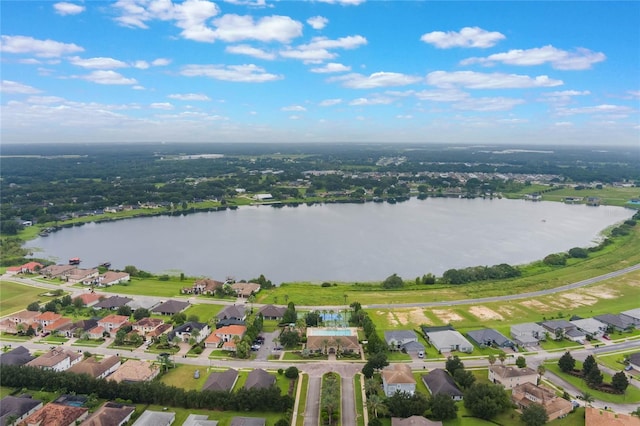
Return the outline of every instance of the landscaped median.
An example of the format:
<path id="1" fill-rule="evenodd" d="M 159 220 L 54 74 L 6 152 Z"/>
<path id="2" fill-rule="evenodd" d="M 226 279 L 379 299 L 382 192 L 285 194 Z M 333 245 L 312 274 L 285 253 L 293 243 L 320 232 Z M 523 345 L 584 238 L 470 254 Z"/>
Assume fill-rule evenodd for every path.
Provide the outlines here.
<path id="1" fill-rule="evenodd" d="M 320 408 L 320 425 L 340 425 L 341 394 L 341 385 L 340 376 L 332 371 L 323 375 L 321 387 Z"/>

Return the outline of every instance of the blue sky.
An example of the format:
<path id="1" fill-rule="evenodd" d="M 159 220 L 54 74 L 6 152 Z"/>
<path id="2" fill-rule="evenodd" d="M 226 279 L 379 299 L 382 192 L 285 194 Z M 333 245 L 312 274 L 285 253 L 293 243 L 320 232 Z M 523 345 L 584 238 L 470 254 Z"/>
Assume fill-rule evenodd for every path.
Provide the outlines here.
<path id="1" fill-rule="evenodd" d="M 461 144 L 640 145 L 640 1 L 505 2 L 317 0 L 313 1 L 209 0 L 131 0 L 67 2 L 1 1 L 1 137 L 3 143 L 54 142 L 424 142 Z"/>

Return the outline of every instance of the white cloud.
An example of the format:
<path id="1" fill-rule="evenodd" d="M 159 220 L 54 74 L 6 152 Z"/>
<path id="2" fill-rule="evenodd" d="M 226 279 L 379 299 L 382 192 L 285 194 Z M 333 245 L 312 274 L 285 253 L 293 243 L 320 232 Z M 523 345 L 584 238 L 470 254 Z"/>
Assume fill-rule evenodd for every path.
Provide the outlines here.
<path id="1" fill-rule="evenodd" d="M 268 7 L 266 0 L 222 0 L 227 3 L 241 6 L 258 7 Z"/>
<path id="2" fill-rule="evenodd" d="M 625 117 L 628 113 L 634 112 L 632 108 L 626 106 L 606 104 L 602 104 L 600 105 L 583 107 L 569 108 L 561 108 L 557 110 L 558 115 L 566 116 L 570 115 L 583 114 L 618 115 L 621 117 Z"/>
<path id="3" fill-rule="evenodd" d="M 277 41 L 283 43 L 288 43 L 293 39 L 302 35 L 302 24 L 294 20 L 287 16 L 281 16 L 275 15 L 261 18 L 255 22 L 252 16 L 241 16 L 233 14 L 227 14 L 213 21 L 217 27 L 214 32 L 215 38 L 230 42 L 234 42 L 251 39 L 266 42 L 270 42 Z"/>
<path id="4" fill-rule="evenodd" d="M 297 115 L 290 115 L 288 118 L 292 120 L 299 120 L 301 117 Z"/>
<path id="5" fill-rule="evenodd" d="M 306 22 L 314 29 L 318 30 L 322 29 L 327 25 L 329 21 L 327 18 L 320 16 L 316 16 L 309 18 Z"/>
<path id="6" fill-rule="evenodd" d="M 170 99 L 174 99 L 184 101 L 209 101 L 210 99 L 207 95 L 203 94 L 192 93 L 188 93 L 186 94 L 172 94 L 168 96 Z"/>
<path id="7" fill-rule="evenodd" d="M 188 65 L 183 68 L 181 72 L 182 75 L 191 77 L 198 76 L 202 76 L 224 81 L 239 82 L 259 83 L 278 80 L 283 78 L 283 76 L 267 73 L 264 69 L 253 64 L 245 65 Z"/>
<path id="8" fill-rule="evenodd" d="M 543 47 L 523 50 L 521 49 L 516 49 L 501 53 L 493 54 L 486 57 L 475 57 L 466 59 L 460 62 L 463 65 L 478 64 L 490 66 L 500 63 L 511 65 L 524 66 L 542 65 L 548 62 L 553 68 L 561 70 L 579 70 L 590 69 L 593 64 L 606 60 L 606 56 L 600 52 L 594 52 L 588 49 L 583 48 L 579 48 L 572 52 L 555 48 L 551 44 Z"/>
<path id="9" fill-rule="evenodd" d="M 171 62 L 171 60 L 166 58 L 158 58 L 154 60 L 151 63 L 152 66 L 166 66 L 170 64 Z"/>
<path id="10" fill-rule="evenodd" d="M 316 73 L 333 73 L 346 72 L 351 70 L 351 67 L 338 63 L 328 63 L 321 67 L 312 68 L 310 71 Z"/>
<path id="11" fill-rule="evenodd" d="M 396 118 L 399 119 L 404 119 L 406 120 L 415 118 L 412 116 L 414 115 L 396 115 Z"/>
<path id="12" fill-rule="evenodd" d="M 414 93 L 416 97 L 421 100 L 426 100 L 436 102 L 455 102 L 463 100 L 469 97 L 469 94 L 460 90 L 456 89 L 439 89 L 435 90 L 425 90 Z"/>
<path id="13" fill-rule="evenodd" d="M 294 48 L 288 48 L 278 53 L 283 57 L 302 60 L 306 63 L 317 63 L 335 58 L 337 54 L 329 51 L 329 49 L 354 49 L 367 44 L 367 39 L 357 34 L 356 36 L 349 36 L 336 39 L 329 39 L 325 37 L 314 37 L 309 44 L 300 45 Z"/>
<path id="14" fill-rule="evenodd" d="M 300 105 L 290 105 L 292 106 L 287 106 L 280 109 L 283 111 L 294 111 L 301 112 L 306 111 L 306 108 Z"/>
<path id="15" fill-rule="evenodd" d="M 500 97 L 484 97 L 482 98 L 468 98 L 454 104 L 453 103 L 453 108 L 460 110 L 468 110 L 481 112 L 490 111 L 502 111 L 509 110 L 517 105 L 522 104 L 526 101 L 519 99 Z"/>
<path id="16" fill-rule="evenodd" d="M 152 103 L 150 104 L 150 108 L 155 109 L 167 110 L 171 110 L 175 108 L 174 107 L 171 103 L 165 102 L 163 103 Z"/>
<path id="17" fill-rule="evenodd" d="M 572 127 L 575 125 L 571 122 L 566 121 L 562 122 L 557 122 L 553 124 L 557 127 Z"/>
<path id="18" fill-rule="evenodd" d="M 138 60 L 134 62 L 133 62 L 132 66 L 135 68 L 140 69 L 147 69 L 151 66 L 150 65 L 147 61 L 142 60 Z"/>
<path id="19" fill-rule="evenodd" d="M 225 51 L 229 53 L 236 54 L 240 54 L 254 57 L 259 59 L 270 60 L 275 59 L 276 55 L 258 48 L 253 47 L 248 45 L 243 44 L 239 45 L 230 46 L 226 47 Z"/>
<path id="20" fill-rule="evenodd" d="M 422 35 L 421 41 L 434 45 L 435 47 L 443 49 L 455 47 L 484 48 L 492 47 L 501 40 L 505 39 L 504 35 L 498 32 L 490 32 L 478 27 L 464 27 L 459 32 L 451 31 L 447 32 L 437 31 L 432 32 Z"/>
<path id="21" fill-rule="evenodd" d="M 95 69 L 106 69 L 123 68 L 128 66 L 125 62 L 111 58 L 105 57 L 97 57 L 84 59 L 76 56 L 69 58 L 69 62 L 74 65 L 79 66 L 84 68 Z"/>
<path id="22" fill-rule="evenodd" d="M 552 102 L 558 104 L 566 104 L 571 102 L 572 98 L 578 96 L 584 96 L 592 94 L 587 90 L 583 91 L 569 90 L 559 91 L 550 92 L 542 94 L 544 101 Z"/>
<path id="23" fill-rule="evenodd" d="M 392 72 L 379 72 L 366 76 L 358 73 L 354 73 L 329 79 L 329 81 L 340 81 L 344 87 L 358 89 L 367 89 L 383 87 L 402 86 L 415 83 L 421 80 L 421 78 L 404 74 Z"/>
<path id="24" fill-rule="evenodd" d="M 382 105 L 386 105 L 391 103 L 395 100 L 390 97 L 378 96 L 368 98 L 358 98 L 353 100 L 349 102 L 349 105 L 354 106 L 363 106 Z"/>
<path id="25" fill-rule="evenodd" d="M 19 94 L 33 94 L 40 93 L 41 91 L 31 86 L 25 85 L 14 81 L 8 80 L 2 80 L 0 83 L 0 92 L 4 93 Z"/>
<path id="26" fill-rule="evenodd" d="M 495 89 L 518 88 L 549 87 L 559 86 L 564 83 L 560 80 L 552 79 L 545 75 L 537 76 L 533 78 L 525 75 L 494 73 L 481 73 L 470 71 L 460 71 L 454 72 L 436 71 L 428 74 L 426 80 L 428 84 L 443 88 L 454 88 L 458 86 L 474 89 Z"/>
<path id="27" fill-rule="evenodd" d="M 365 2 L 367 0 L 317 0 L 318 2 L 332 4 L 336 4 L 348 6 L 350 5 L 354 5 L 356 6 L 361 4 Z"/>
<path id="28" fill-rule="evenodd" d="M 100 70 L 98 71 L 94 71 L 87 75 L 77 76 L 73 76 L 73 78 L 78 78 L 93 82 L 98 84 L 109 85 L 132 85 L 137 83 L 136 79 L 131 78 L 127 78 L 116 72 L 111 70 Z"/>
<path id="29" fill-rule="evenodd" d="M 336 98 L 332 99 L 328 99 L 324 100 L 319 103 L 319 106 L 326 107 L 330 106 L 337 105 L 343 102 L 342 99 Z"/>
<path id="30" fill-rule="evenodd" d="M 72 43 L 63 43 L 48 39 L 46 40 L 40 40 L 25 36 L 11 36 L 1 35 L 0 51 L 7 53 L 26 54 L 33 54 L 38 57 L 51 58 L 84 51 L 82 47 Z"/>
<path id="31" fill-rule="evenodd" d="M 53 6 L 56 13 L 63 16 L 68 15 L 74 15 L 79 14 L 85 11 L 85 7 L 77 4 L 66 2 L 60 2 L 53 5 Z"/>

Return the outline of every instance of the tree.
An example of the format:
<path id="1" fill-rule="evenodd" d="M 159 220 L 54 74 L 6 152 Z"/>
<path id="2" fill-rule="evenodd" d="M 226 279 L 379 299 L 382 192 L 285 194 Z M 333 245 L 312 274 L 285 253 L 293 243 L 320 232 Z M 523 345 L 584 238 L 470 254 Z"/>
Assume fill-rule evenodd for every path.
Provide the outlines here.
<path id="1" fill-rule="evenodd" d="M 387 359 L 387 355 L 383 352 L 378 352 L 370 355 L 368 360 L 367 363 L 371 364 L 371 366 L 375 369 L 381 369 L 389 365 L 389 363 Z"/>
<path id="2" fill-rule="evenodd" d="M 299 344 L 300 340 L 300 334 L 296 331 L 290 330 L 286 330 L 281 333 L 279 338 L 280 342 L 285 348 L 290 349 L 295 347 Z"/>
<path id="3" fill-rule="evenodd" d="M 549 420 L 548 415 L 545 408 L 541 405 L 537 403 L 533 403 L 522 409 L 521 419 L 525 424 L 527 426 L 542 426 Z"/>
<path id="4" fill-rule="evenodd" d="M 291 366 L 287 368 L 284 373 L 285 377 L 289 378 L 290 379 L 295 379 L 298 377 L 299 373 L 299 372 L 298 368 L 294 366 Z"/>
<path id="5" fill-rule="evenodd" d="M 576 247 L 573 248 L 568 251 L 570 257 L 575 258 L 587 258 L 588 256 L 588 250 L 584 248 Z"/>
<path id="6" fill-rule="evenodd" d="M 182 312 L 174 314 L 171 318 L 171 323 L 172 321 L 174 325 L 181 325 L 185 323 L 187 319 L 186 316 L 186 314 Z"/>
<path id="7" fill-rule="evenodd" d="M 381 414 L 385 413 L 387 408 L 382 397 L 376 393 L 368 395 L 366 404 L 370 415 L 376 418 Z"/>
<path id="8" fill-rule="evenodd" d="M 313 327 L 318 326 L 320 322 L 320 316 L 318 312 L 312 311 L 313 312 L 308 312 L 305 316 L 305 320 L 306 326 Z"/>
<path id="9" fill-rule="evenodd" d="M 117 314 L 119 315 L 126 316 L 130 316 L 132 313 L 132 308 L 126 305 L 122 305 L 124 306 L 120 306 L 117 310 Z"/>
<path id="10" fill-rule="evenodd" d="M 376 393 L 378 393 L 381 387 L 379 382 L 376 378 L 370 377 L 369 378 L 365 378 L 364 383 L 365 394 L 368 395 Z"/>
<path id="11" fill-rule="evenodd" d="M 245 359 L 249 357 L 250 353 L 250 347 L 249 343 L 244 340 L 237 344 L 236 349 L 236 356 L 241 359 Z"/>
<path id="12" fill-rule="evenodd" d="M 464 368 L 459 368 L 454 371 L 453 377 L 456 382 L 464 389 L 468 388 L 475 383 L 476 379 L 472 372 L 462 369 Z"/>
<path id="13" fill-rule="evenodd" d="M 583 377 L 586 377 L 593 369 L 593 368 L 597 366 L 597 364 L 593 355 L 588 355 L 583 363 L 582 371 Z"/>
<path id="14" fill-rule="evenodd" d="M 500 352 L 498 355 L 498 359 L 499 359 L 502 365 L 504 365 L 504 363 L 506 360 L 507 356 L 505 352 Z"/>
<path id="15" fill-rule="evenodd" d="M 40 310 L 40 306 L 38 302 L 32 302 L 27 306 L 27 310 L 29 311 L 36 312 Z"/>
<path id="16" fill-rule="evenodd" d="M 521 355 L 516 358 L 516 362 L 515 363 L 517 367 L 522 368 L 523 368 L 527 366 L 525 357 Z"/>
<path id="17" fill-rule="evenodd" d="M 361 371 L 365 378 L 368 379 L 372 379 L 374 374 L 375 370 L 371 364 L 367 362 L 363 367 Z"/>
<path id="18" fill-rule="evenodd" d="M 585 377 L 585 381 L 590 388 L 596 388 L 600 386 L 603 382 L 603 375 L 596 364 L 589 372 Z"/>
<path id="19" fill-rule="evenodd" d="M 459 369 L 464 369 L 464 364 L 457 355 L 453 356 L 449 356 L 445 364 L 445 369 L 453 376 L 456 370 Z"/>
<path id="20" fill-rule="evenodd" d="M 511 402 L 507 394 L 502 386 L 498 385 L 483 383 L 476 383 L 464 392 L 464 406 L 475 416 L 487 420 L 492 418 L 505 411 L 511 406 Z"/>
<path id="21" fill-rule="evenodd" d="M 538 376 L 539 376 L 537 381 L 539 385 L 542 380 L 542 378 L 546 372 L 546 368 L 543 364 L 539 364 L 541 365 L 538 365 L 537 370 Z"/>
<path id="22" fill-rule="evenodd" d="M 140 319 L 146 318 L 151 316 L 151 314 L 149 310 L 141 307 L 142 308 L 137 308 L 133 313 L 133 318 L 137 321 L 142 320 Z"/>
<path id="23" fill-rule="evenodd" d="M 187 322 L 200 322 L 200 319 L 198 315 L 194 314 L 190 314 L 187 318 Z"/>
<path id="24" fill-rule="evenodd" d="M 382 284 L 382 288 L 388 289 L 392 289 L 404 287 L 404 283 L 402 279 L 395 273 L 385 279 Z"/>
<path id="25" fill-rule="evenodd" d="M 618 392 L 623 393 L 624 393 L 629 384 L 629 382 L 626 375 L 623 371 L 619 371 L 621 372 L 618 372 L 613 375 L 611 384 Z"/>
<path id="26" fill-rule="evenodd" d="M 114 344 L 119 346 L 124 344 L 124 340 L 127 333 L 123 328 L 120 328 L 116 333 L 115 339 L 114 340 Z"/>
<path id="27" fill-rule="evenodd" d="M 429 402 L 423 394 L 417 392 L 412 395 L 407 392 L 396 391 L 392 396 L 387 398 L 385 405 L 387 406 L 389 413 L 392 417 L 401 417 L 406 418 L 415 415 L 422 415 L 427 410 Z"/>
<path id="28" fill-rule="evenodd" d="M 588 405 L 593 402 L 595 401 L 595 399 L 592 394 L 588 393 L 590 392 L 585 391 L 580 395 L 580 399 L 581 399 L 587 403 Z"/>
<path id="29" fill-rule="evenodd" d="M 160 364 L 161 368 L 162 371 L 165 372 L 170 368 L 174 365 L 173 364 L 170 358 L 170 354 L 168 353 L 162 353 L 157 356 L 158 363 Z"/>
<path id="30" fill-rule="evenodd" d="M 496 356 L 494 354 L 490 354 L 487 359 L 490 365 L 493 366 L 497 360 Z"/>
<path id="31" fill-rule="evenodd" d="M 458 407 L 455 402 L 450 396 L 445 393 L 437 393 L 429 399 L 429 408 L 431 411 L 432 417 L 436 420 L 444 420 L 455 419 L 457 416 Z"/>
<path id="32" fill-rule="evenodd" d="M 282 319 L 281 323 L 286 324 L 295 324 L 297 320 L 297 314 L 294 303 L 290 302 L 286 310 L 283 315 L 283 319 Z"/>
<path id="33" fill-rule="evenodd" d="M 572 371 L 575 367 L 575 360 L 569 352 L 567 350 L 560 358 L 558 362 L 558 366 L 562 372 L 566 373 Z"/>

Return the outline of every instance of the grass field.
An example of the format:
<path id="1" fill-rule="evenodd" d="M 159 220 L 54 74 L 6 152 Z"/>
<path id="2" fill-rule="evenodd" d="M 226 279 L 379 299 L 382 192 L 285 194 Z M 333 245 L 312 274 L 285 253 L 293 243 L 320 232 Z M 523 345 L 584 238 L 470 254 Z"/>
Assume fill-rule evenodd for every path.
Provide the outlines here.
<path id="1" fill-rule="evenodd" d="M 210 304 L 196 304 L 192 305 L 184 311 L 183 311 L 187 318 L 192 315 L 195 315 L 199 318 L 200 322 L 215 322 L 215 315 L 221 311 L 224 305 Z"/>
<path id="2" fill-rule="evenodd" d="M 39 295 L 47 291 L 43 289 L 8 281 L 0 281 L 0 316 L 4 316 L 27 308 L 28 304 L 35 301 L 44 302 L 51 300 L 51 297 L 41 296 Z"/>
<path id="3" fill-rule="evenodd" d="M 171 369 L 161 377 L 160 381 L 168 385 L 183 388 L 189 390 L 201 390 L 211 371 L 207 367 L 178 364 L 176 367 Z M 196 379 L 194 377 L 195 370 L 199 370 L 200 374 L 200 378 Z M 219 372 L 223 370 L 215 370 Z"/>

